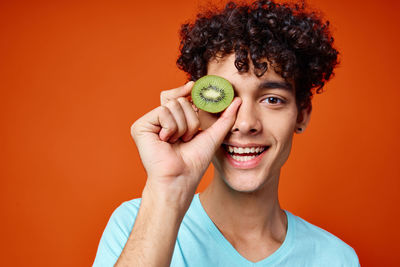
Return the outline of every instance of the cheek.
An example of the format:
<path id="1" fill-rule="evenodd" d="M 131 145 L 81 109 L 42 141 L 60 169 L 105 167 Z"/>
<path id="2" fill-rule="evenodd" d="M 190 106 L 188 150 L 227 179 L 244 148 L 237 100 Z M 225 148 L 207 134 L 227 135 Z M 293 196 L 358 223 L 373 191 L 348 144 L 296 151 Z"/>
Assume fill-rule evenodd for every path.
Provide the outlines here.
<path id="1" fill-rule="evenodd" d="M 199 110 L 198 116 L 200 123 L 200 128 L 204 130 L 208 128 L 217 120 L 219 116 L 215 114 L 209 113 L 202 110 Z"/>
<path id="2" fill-rule="evenodd" d="M 270 131 L 272 132 L 279 143 L 283 144 L 292 139 L 294 132 L 296 121 L 296 114 L 291 112 L 287 114 L 282 114 L 282 116 L 277 116 L 272 119 L 268 123 Z"/>

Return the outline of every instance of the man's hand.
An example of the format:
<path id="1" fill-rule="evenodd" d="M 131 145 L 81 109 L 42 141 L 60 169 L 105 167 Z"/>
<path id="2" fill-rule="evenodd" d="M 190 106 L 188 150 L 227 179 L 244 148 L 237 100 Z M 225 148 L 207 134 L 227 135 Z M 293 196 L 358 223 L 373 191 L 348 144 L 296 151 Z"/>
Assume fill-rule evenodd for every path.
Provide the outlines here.
<path id="1" fill-rule="evenodd" d="M 190 94 L 194 82 L 188 82 L 185 86 L 161 92 L 161 106 L 147 113 L 133 124 L 131 129 L 132 135 L 136 143 L 144 166 L 149 176 L 145 188 L 160 196 L 164 195 L 171 201 L 184 201 L 176 204 L 185 206 L 189 204 L 204 173 L 209 165 L 214 154 L 233 125 L 236 117 L 236 113 L 241 101 L 237 97 L 233 102 L 222 114 L 218 120 L 209 128 L 203 131 L 199 131 L 199 120 L 195 111 L 186 97 Z"/>

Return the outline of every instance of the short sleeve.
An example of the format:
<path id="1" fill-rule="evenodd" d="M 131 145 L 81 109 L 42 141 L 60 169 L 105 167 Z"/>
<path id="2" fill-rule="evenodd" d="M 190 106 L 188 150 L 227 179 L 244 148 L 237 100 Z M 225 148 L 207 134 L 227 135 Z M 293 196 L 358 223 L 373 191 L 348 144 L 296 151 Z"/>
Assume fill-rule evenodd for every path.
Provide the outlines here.
<path id="1" fill-rule="evenodd" d="M 95 267 L 103 267 L 114 266 L 122 251 L 127 241 L 133 227 L 135 219 L 137 215 L 140 205 L 140 199 L 135 199 L 123 203 L 114 211 L 109 220 L 101 238 L 93 265 Z"/>

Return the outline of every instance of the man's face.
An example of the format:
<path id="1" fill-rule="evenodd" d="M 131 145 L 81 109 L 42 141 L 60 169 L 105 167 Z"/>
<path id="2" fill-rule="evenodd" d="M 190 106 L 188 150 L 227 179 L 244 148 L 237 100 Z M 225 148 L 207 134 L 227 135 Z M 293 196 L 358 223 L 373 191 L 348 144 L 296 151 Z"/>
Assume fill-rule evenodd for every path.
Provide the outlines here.
<path id="1" fill-rule="evenodd" d="M 223 179 L 231 189 L 243 192 L 254 192 L 267 183 L 276 182 L 281 168 L 288 158 L 291 148 L 293 134 L 297 126 L 298 111 L 296 105 L 294 87 L 293 83 L 288 83 L 271 68 L 261 77 L 257 77 L 253 72 L 252 65 L 247 73 L 239 73 L 234 64 L 235 55 L 231 55 L 210 61 L 208 67 L 208 74 L 221 76 L 229 81 L 233 86 L 236 95 L 242 99 L 242 103 L 239 108 L 235 122 L 230 132 L 224 140 L 223 144 L 217 151 L 212 161 L 215 167 L 216 177 Z M 202 129 L 206 129 L 216 121 L 219 116 L 199 110 L 199 117 Z"/>

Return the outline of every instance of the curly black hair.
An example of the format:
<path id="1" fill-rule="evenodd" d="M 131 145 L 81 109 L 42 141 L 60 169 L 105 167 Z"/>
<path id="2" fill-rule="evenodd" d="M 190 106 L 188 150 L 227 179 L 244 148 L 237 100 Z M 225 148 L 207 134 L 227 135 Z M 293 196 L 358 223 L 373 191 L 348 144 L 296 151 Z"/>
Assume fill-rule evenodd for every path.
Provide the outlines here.
<path id="1" fill-rule="evenodd" d="M 183 24 L 180 30 L 180 55 L 177 61 L 178 67 L 187 73 L 190 80 L 196 80 L 207 74 L 207 65 L 210 59 L 217 56 L 224 56 L 235 52 L 235 66 L 239 72 L 247 72 L 249 68 L 249 59 L 253 63 L 255 76 L 261 76 L 269 69 L 265 59 L 272 64 L 275 71 L 285 79 L 293 79 L 296 90 L 296 101 L 299 109 L 311 107 L 311 99 L 314 93 L 321 93 L 324 85 L 333 75 L 333 70 L 338 63 L 338 52 L 333 46 L 333 40 L 329 28 L 329 21 L 324 22 L 316 12 L 307 11 L 304 0 L 297 4 L 286 3 L 280 4 L 273 1 L 259 0 L 249 5 L 230 2 L 221 10 L 209 10 L 197 15 L 195 22 Z"/>

